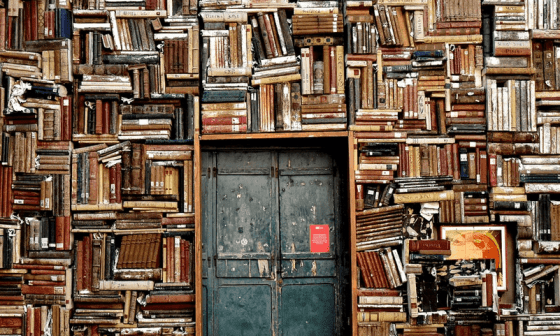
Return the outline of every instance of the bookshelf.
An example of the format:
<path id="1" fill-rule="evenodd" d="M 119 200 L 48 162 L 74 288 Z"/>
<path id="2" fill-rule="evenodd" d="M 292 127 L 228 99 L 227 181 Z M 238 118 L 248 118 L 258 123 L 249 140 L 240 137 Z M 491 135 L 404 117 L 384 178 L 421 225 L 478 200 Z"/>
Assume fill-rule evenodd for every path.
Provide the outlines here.
<path id="1" fill-rule="evenodd" d="M 350 285 L 329 302 L 341 302 L 335 327 L 351 335 L 502 335 L 513 336 L 554 334 L 560 306 L 560 231 L 558 227 L 560 143 L 560 30 L 556 0 L 496 1 L 458 0 L 298 1 L 276 0 L 110 0 L 90 1 L 10 0 L 0 4 L 0 334 L 36 336 L 50 330 L 51 335 L 202 335 L 208 331 L 224 331 L 219 323 L 229 317 L 212 311 L 211 328 L 204 324 L 210 310 L 203 299 L 218 301 L 221 281 L 248 264 L 249 271 L 227 286 L 262 283 L 279 292 L 297 281 L 288 277 L 301 268 L 316 285 L 329 267 L 341 272 L 324 276 Z M 280 180 L 301 172 L 318 180 L 332 173 L 337 183 L 344 177 L 338 225 L 336 249 L 350 244 L 347 258 L 306 251 L 273 253 L 262 247 L 251 255 L 205 255 L 208 185 L 237 174 L 270 179 L 274 204 L 281 204 Z M 340 165 L 304 166 L 292 171 L 291 160 L 327 160 L 317 154 L 294 154 L 297 150 L 341 145 L 349 152 Z M 250 165 L 220 171 L 215 163 L 232 150 L 275 153 Z M 270 330 L 282 334 L 285 322 L 303 317 L 304 313 L 272 318 Z M 322 293 L 309 291 L 285 299 L 317 299 Z M 309 228 L 293 233 L 307 243 Z M 273 308 L 283 298 L 275 293 L 270 301 Z M 285 154 L 289 163 L 284 167 L 277 161 Z M 221 274 L 208 281 L 207 271 Z M 351 317 L 345 330 L 342 315 Z"/>

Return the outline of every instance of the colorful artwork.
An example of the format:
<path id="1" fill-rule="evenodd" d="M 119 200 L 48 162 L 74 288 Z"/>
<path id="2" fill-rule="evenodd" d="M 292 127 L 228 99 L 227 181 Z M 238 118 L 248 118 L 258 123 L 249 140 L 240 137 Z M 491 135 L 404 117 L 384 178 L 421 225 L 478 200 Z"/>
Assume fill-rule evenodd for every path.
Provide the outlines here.
<path id="1" fill-rule="evenodd" d="M 465 259 L 495 259 L 498 278 L 497 284 L 498 290 L 506 290 L 506 285 L 504 276 L 506 272 L 505 226 L 441 226 L 441 238 L 451 241 L 451 255 L 447 258 L 452 260 Z"/>

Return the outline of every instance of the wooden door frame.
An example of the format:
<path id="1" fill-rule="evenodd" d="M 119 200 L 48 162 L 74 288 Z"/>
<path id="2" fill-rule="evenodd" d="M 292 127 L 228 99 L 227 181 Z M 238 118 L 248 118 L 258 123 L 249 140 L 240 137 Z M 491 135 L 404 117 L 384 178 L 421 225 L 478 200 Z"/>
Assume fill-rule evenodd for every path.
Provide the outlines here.
<path id="1" fill-rule="evenodd" d="M 196 303 L 197 335 L 202 335 L 208 326 L 204 325 L 203 314 L 203 295 L 202 268 L 207 266 L 207 262 L 214 262 L 207 257 L 203 261 L 202 248 L 202 195 L 203 169 L 207 168 L 202 166 L 202 152 L 256 150 L 270 151 L 291 150 L 302 150 L 306 149 L 313 150 L 322 149 L 330 154 L 336 167 L 335 180 L 335 199 L 338 203 L 337 209 L 340 221 L 338 231 L 337 272 L 339 293 L 337 293 L 337 318 L 340 322 L 338 328 L 342 334 L 347 334 L 352 329 L 352 301 L 356 298 L 352 297 L 352 288 L 354 284 L 351 278 L 352 271 L 351 234 L 351 200 L 354 193 L 350 189 L 349 176 L 354 171 L 348 171 L 348 157 L 352 152 L 346 136 L 341 137 L 301 139 L 297 138 L 281 139 L 264 139 L 257 145 L 255 141 L 239 140 L 228 141 L 226 146 L 222 141 L 205 141 L 202 147 L 200 137 L 195 138 L 196 157 L 195 162 L 195 174 L 197 178 L 195 185 L 196 206 L 196 247 L 197 251 L 196 296 Z M 336 195 L 336 189 L 341 194 Z M 213 172 L 204 171 L 205 174 Z M 336 150 L 333 150 L 333 143 Z"/>

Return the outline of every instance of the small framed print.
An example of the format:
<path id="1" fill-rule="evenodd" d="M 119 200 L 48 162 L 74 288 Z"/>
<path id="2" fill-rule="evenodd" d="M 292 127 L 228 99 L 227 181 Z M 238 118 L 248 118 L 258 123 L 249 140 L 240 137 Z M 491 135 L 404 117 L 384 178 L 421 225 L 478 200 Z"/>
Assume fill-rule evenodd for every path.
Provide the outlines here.
<path id="1" fill-rule="evenodd" d="M 451 250 L 451 254 L 447 259 L 453 260 L 468 259 L 495 259 L 497 278 L 497 289 L 504 292 L 507 288 L 506 283 L 507 266 L 506 257 L 507 253 L 506 246 L 506 225 L 457 226 L 447 225 L 440 226 L 440 238 L 450 240 Z"/>

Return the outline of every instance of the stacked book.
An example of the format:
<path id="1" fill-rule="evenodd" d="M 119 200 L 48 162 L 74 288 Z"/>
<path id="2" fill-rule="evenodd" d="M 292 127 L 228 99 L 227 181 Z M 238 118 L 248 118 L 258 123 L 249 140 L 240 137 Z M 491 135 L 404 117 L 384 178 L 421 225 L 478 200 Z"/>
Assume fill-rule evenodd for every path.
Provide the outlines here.
<path id="1" fill-rule="evenodd" d="M 397 251 L 388 247 L 377 251 L 357 252 L 357 258 L 364 283 L 366 288 L 388 288 L 393 289 L 399 287 L 407 281 L 404 272 L 400 257 Z M 393 304 L 398 306 L 386 307 L 360 306 L 359 302 L 359 308 L 387 308 L 392 309 L 396 308 L 402 311 L 402 298 L 399 305 L 395 299 Z M 362 303 L 367 303 L 367 300 L 362 300 Z"/>
<path id="2" fill-rule="evenodd" d="M 403 217 L 402 219 L 404 205 L 395 205 L 386 207 L 374 208 L 365 210 L 357 214 L 357 231 L 356 238 L 358 251 L 363 251 L 375 248 L 383 247 L 398 246 L 402 244 L 403 232 L 402 228 L 403 224 Z"/>

